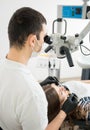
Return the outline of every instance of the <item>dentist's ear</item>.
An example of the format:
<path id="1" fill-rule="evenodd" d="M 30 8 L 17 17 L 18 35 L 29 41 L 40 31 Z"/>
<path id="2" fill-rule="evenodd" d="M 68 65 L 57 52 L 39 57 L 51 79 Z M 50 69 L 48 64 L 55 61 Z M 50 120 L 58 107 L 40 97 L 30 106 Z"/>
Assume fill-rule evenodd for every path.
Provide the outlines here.
<path id="1" fill-rule="evenodd" d="M 35 46 L 36 39 L 36 35 L 29 35 L 28 40 L 29 46 L 32 48 L 36 47 Z"/>

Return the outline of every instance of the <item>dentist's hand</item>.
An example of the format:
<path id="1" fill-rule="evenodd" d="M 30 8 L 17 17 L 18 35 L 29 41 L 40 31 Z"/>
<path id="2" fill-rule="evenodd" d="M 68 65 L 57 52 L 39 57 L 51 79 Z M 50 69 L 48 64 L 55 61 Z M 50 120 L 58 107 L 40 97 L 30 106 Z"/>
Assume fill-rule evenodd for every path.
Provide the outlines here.
<path id="1" fill-rule="evenodd" d="M 48 76 L 46 79 L 41 82 L 40 83 L 41 87 L 42 86 L 49 84 L 56 83 L 54 84 L 59 85 L 59 82 L 57 78 L 56 77 Z"/>
<path id="2" fill-rule="evenodd" d="M 78 104 L 78 98 L 76 94 L 72 93 L 66 100 L 63 105 L 61 109 L 67 114 L 68 114 L 76 108 Z"/>

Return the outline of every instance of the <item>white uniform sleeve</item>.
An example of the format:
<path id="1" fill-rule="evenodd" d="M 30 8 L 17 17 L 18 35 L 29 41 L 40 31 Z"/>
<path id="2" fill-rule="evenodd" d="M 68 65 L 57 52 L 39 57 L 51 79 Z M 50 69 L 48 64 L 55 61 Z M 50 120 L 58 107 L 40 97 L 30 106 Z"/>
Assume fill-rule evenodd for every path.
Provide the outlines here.
<path id="1" fill-rule="evenodd" d="M 17 111 L 17 115 L 20 122 L 22 126 L 21 126 L 23 130 L 45 130 L 46 127 L 48 123 L 47 114 L 47 101 L 42 99 L 42 97 L 32 97 L 18 107 Z"/>

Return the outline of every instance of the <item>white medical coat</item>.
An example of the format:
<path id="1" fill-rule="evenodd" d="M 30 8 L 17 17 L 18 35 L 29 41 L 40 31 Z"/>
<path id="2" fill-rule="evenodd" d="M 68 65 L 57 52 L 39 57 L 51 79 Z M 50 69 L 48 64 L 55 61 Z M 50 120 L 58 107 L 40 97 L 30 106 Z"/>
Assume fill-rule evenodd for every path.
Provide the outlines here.
<path id="1" fill-rule="evenodd" d="M 11 61 L 6 59 L 1 63 L 0 64 L 0 126 L 5 130 L 45 130 L 46 127 L 48 123 L 47 114 L 47 102 L 44 91 L 42 89 L 38 82 L 36 82 L 32 75 L 25 65 L 22 64 L 17 62 Z"/>

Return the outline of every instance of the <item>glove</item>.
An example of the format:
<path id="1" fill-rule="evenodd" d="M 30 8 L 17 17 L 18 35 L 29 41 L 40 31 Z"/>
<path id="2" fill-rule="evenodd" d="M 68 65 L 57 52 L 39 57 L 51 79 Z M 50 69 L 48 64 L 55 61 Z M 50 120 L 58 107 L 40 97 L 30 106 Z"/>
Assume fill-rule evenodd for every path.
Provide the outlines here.
<path id="1" fill-rule="evenodd" d="M 44 81 L 40 82 L 40 85 L 43 86 L 49 84 L 56 83 L 54 84 L 59 85 L 59 82 L 57 78 L 56 77 L 48 76 Z"/>
<path id="2" fill-rule="evenodd" d="M 76 94 L 72 93 L 67 99 L 64 103 L 61 109 L 67 114 L 68 114 L 76 108 L 78 104 L 78 98 Z"/>

